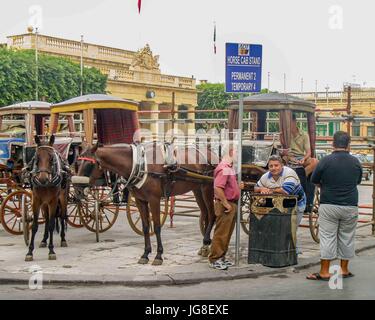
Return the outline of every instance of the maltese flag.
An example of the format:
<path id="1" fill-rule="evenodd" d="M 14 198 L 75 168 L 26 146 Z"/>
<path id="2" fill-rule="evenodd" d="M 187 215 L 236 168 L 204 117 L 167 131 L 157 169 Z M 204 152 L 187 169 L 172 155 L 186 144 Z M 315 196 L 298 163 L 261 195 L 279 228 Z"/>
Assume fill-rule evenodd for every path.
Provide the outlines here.
<path id="1" fill-rule="evenodd" d="M 138 9 L 140 15 L 141 8 L 141 4 L 142 0 L 138 0 Z"/>

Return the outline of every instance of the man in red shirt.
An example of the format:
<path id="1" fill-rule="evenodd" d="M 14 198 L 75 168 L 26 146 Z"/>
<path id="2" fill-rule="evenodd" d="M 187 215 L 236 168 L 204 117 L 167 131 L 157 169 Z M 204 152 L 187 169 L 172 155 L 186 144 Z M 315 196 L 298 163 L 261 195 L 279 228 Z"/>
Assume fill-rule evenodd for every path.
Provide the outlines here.
<path id="1" fill-rule="evenodd" d="M 237 204 L 240 197 L 240 191 L 244 186 L 242 182 L 240 186 L 238 185 L 235 171 L 233 167 L 233 163 L 236 159 L 236 154 L 234 146 L 230 146 L 226 154 L 215 170 L 214 175 L 215 205 L 216 224 L 211 246 L 211 252 L 209 256 L 209 263 L 210 267 L 221 270 L 226 270 L 229 266 L 233 266 L 233 263 L 225 259 L 229 244 L 234 228 L 236 220 Z"/>

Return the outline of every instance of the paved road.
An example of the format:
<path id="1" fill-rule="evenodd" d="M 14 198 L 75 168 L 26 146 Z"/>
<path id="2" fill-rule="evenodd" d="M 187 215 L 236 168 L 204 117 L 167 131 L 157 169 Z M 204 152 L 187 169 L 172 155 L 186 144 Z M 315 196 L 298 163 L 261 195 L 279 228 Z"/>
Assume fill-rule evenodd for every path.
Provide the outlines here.
<path id="1" fill-rule="evenodd" d="M 138 300 L 149 299 L 175 299 L 179 300 L 192 299 L 211 299 L 215 300 L 226 299 L 320 299 L 375 299 L 375 249 L 361 253 L 352 263 L 352 271 L 357 275 L 353 278 L 344 280 L 342 291 L 330 289 L 327 282 L 316 281 L 309 281 L 305 279 L 306 273 L 316 271 L 317 267 L 297 273 L 283 273 L 276 275 L 263 277 L 256 279 L 249 279 L 230 281 L 211 282 L 187 286 L 164 286 L 149 288 L 135 288 L 115 286 L 103 287 L 71 287 L 61 286 L 45 287 L 41 290 L 32 291 L 25 286 L 17 285 L 0 287 L 0 299 L 117 299 L 134 299 Z"/>

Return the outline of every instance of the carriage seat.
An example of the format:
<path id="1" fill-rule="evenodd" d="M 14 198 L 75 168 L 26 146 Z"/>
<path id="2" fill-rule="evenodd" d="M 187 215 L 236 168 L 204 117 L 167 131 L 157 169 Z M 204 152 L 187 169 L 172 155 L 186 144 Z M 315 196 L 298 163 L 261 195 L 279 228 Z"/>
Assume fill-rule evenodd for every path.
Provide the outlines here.
<path id="1" fill-rule="evenodd" d="M 56 138 L 55 142 L 53 146 L 55 149 L 60 155 L 62 159 L 66 160 L 68 159 L 69 151 L 73 138 Z"/>
<path id="2" fill-rule="evenodd" d="M 165 166 L 169 168 L 176 168 L 178 164 L 176 156 L 176 148 L 174 144 L 172 144 L 174 143 L 164 142 L 163 146 L 164 150 L 164 158 Z"/>
<path id="3" fill-rule="evenodd" d="M 276 152 L 277 147 L 274 141 L 247 140 L 244 140 L 242 144 L 242 164 L 253 164 L 262 167 L 267 167 L 269 157 Z"/>

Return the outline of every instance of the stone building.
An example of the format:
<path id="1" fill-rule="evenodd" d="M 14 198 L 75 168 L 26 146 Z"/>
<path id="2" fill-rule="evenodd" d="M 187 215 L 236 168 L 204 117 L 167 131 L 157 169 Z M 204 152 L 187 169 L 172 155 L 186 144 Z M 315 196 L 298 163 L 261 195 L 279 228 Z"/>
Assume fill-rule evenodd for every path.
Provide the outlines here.
<path id="1" fill-rule="evenodd" d="M 7 48 L 20 49 L 31 49 L 35 50 L 37 41 L 38 52 L 68 58 L 80 64 L 82 56 L 84 68 L 95 67 L 108 76 L 107 89 L 109 94 L 119 97 L 133 100 L 140 103 L 140 116 L 142 127 L 149 129 L 154 133 L 161 133 L 171 128 L 172 116 L 170 112 L 157 112 L 172 110 L 172 106 L 175 106 L 174 111 L 183 110 L 194 111 L 197 104 L 196 80 L 192 77 L 182 77 L 162 74 L 158 60 L 159 56 L 153 54 L 148 45 L 136 52 L 77 41 L 58 38 L 29 32 L 25 34 L 8 36 Z M 185 132 L 190 129 L 194 129 L 194 113 L 182 113 L 175 115 L 175 127 Z M 147 111 L 158 111 L 154 113 L 147 113 Z"/>
<path id="2" fill-rule="evenodd" d="M 353 87 L 352 85 L 351 91 L 350 114 L 359 120 L 351 123 L 351 135 L 354 143 L 360 143 L 375 142 L 375 121 L 370 122 L 359 118 L 371 118 L 375 120 L 375 88 L 369 88 Z M 332 92 L 317 92 L 291 93 L 291 94 L 316 103 L 318 111 L 316 116 L 327 118 L 332 117 L 336 118 L 348 114 L 346 110 L 348 106 L 348 99 L 349 95 L 347 87 L 345 85 L 343 89 L 344 90 Z M 347 131 L 347 122 L 328 121 L 317 122 L 317 136 L 321 137 L 321 141 L 325 137 L 332 137 L 335 132 L 339 130 Z"/>

